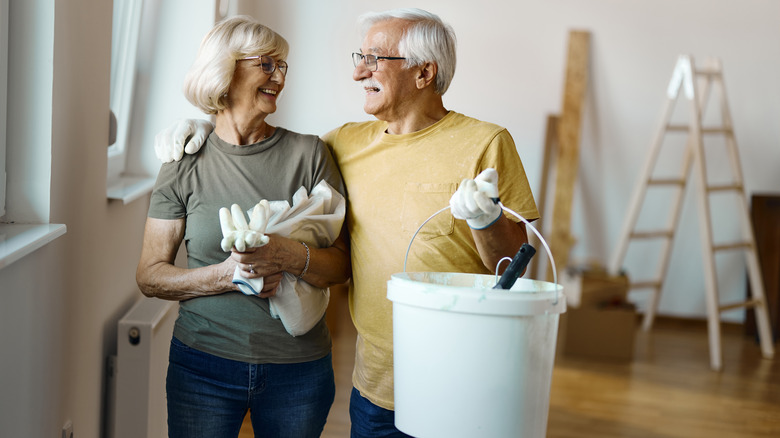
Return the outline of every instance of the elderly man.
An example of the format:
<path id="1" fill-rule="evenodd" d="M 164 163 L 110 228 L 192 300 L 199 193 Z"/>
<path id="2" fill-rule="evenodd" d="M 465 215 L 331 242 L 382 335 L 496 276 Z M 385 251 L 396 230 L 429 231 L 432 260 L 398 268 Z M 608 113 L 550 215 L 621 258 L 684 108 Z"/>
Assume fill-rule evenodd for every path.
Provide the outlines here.
<path id="1" fill-rule="evenodd" d="M 473 119 L 445 108 L 442 99 L 454 74 L 456 60 L 455 33 L 435 15 L 421 10 L 395 10 L 361 16 L 360 23 L 364 37 L 360 51 L 352 55 L 356 66 L 352 77 L 365 88 L 364 110 L 379 120 L 347 124 L 326 134 L 323 139 L 332 149 L 343 175 L 348 195 L 348 228 L 351 244 L 353 273 L 350 307 L 358 335 L 353 394 L 350 403 L 353 437 L 402 436 L 394 427 L 392 317 L 392 304 L 386 297 L 386 284 L 392 274 L 403 270 L 403 260 L 411 236 L 428 217 L 452 201 L 453 213 L 468 223 L 441 214 L 422 228 L 410 253 L 408 269 L 414 271 L 493 273 L 501 257 L 514 255 L 527 238 L 525 226 L 509 220 L 484 192 L 478 191 L 473 180 L 464 181 L 457 194 L 458 183 L 493 167 L 501 178 L 498 192 L 503 203 L 529 220 L 539 217 L 516 147 L 509 133 L 501 127 Z M 494 173 L 486 179 L 496 184 Z"/>
<path id="2" fill-rule="evenodd" d="M 419 9 L 402 9 L 364 15 L 358 20 L 364 37 L 360 51 L 353 54 L 354 78 L 365 90 L 364 111 L 376 117 L 376 121 L 348 123 L 326 134 L 323 139 L 331 148 L 342 173 L 348 196 L 347 223 L 351 246 L 352 279 L 348 302 L 358 335 L 350 410 L 353 437 L 385 437 L 406 436 L 394 426 L 392 304 L 386 297 L 386 287 L 392 273 L 401 272 L 407 248 L 414 232 L 431 215 L 450 203 L 453 215 L 441 214 L 426 224 L 417 236 L 409 254 L 408 271 L 493 273 L 501 257 L 512 257 L 527 239 L 525 226 L 503 215 L 500 207 L 490 199 L 500 194 L 501 202 L 530 221 L 539 217 L 515 143 L 506 129 L 446 109 L 442 100 L 455 72 L 456 46 L 454 31 L 437 16 Z M 185 137 L 191 133 L 180 126 L 175 148 L 169 135 L 159 138 L 158 153 L 164 161 L 180 156 Z M 188 153 L 198 148 L 188 146 Z"/>

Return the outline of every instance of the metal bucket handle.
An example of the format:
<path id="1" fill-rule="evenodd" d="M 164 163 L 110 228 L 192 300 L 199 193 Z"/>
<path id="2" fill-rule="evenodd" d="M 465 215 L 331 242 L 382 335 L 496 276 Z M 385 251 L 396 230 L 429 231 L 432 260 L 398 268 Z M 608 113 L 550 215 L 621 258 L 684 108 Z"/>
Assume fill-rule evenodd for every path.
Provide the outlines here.
<path id="1" fill-rule="evenodd" d="M 503 210 L 513 215 L 527 225 L 539 239 L 543 246 L 549 258 L 553 275 L 553 284 L 557 285 L 557 272 L 553 256 L 549 247 L 546 241 L 534 226 L 523 217 L 514 211 L 505 206 L 499 201 L 498 204 Z M 406 270 L 409 253 L 413 242 L 418 233 L 421 231 L 422 227 L 439 214 L 446 210 L 450 209 L 450 206 L 446 206 L 433 214 L 420 225 L 413 235 L 408 245 L 404 261 L 404 274 Z M 500 265 L 506 258 L 502 258 L 498 263 L 496 270 L 496 276 L 498 276 L 498 269 Z M 558 289 L 556 287 L 554 305 L 558 303 Z"/>

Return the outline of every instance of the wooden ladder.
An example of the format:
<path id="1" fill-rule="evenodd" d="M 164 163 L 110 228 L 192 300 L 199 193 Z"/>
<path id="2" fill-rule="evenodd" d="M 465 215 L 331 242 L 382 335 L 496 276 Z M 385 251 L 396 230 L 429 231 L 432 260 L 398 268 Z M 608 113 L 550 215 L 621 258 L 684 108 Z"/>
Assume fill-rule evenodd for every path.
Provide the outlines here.
<path id="1" fill-rule="evenodd" d="M 699 214 L 705 285 L 705 292 L 711 368 L 719 371 L 722 366 L 720 327 L 720 312 L 743 307 L 754 307 L 762 355 L 766 358 L 772 358 L 774 353 L 763 283 L 757 253 L 730 112 L 727 103 L 720 61 L 715 58 L 709 59 L 704 69 L 696 70 L 692 56 L 683 55 L 678 58 L 667 92 L 667 99 L 660 126 L 653 140 L 645 167 L 635 188 L 617 247 L 608 267 L 611 273 L 620 272 L 631 239 L 661 241 L 661 259 L 655 280 L 630 283 L 630 289 L 652 289 L 643 321 L 643 330 L 652 328 L 669 262 L 673 238 L 678 225 L 686 184 L 692 167 L 695 168 L 696 192 Z M 745 302 L 720 305 L 715 266 L 715 252 L 741 250 L 745 254 L 751 295 Z M 714 244 L 709 195 L 719 192 L 733 192 L 739 200 L 735 210 L 740 216 L 742 241 L 726 244 Z M 643 231 L 637 230 L 637 223 L 648 188 L 672 188 L 674 192 L 667 229 Z M 725 143 L 733 179 L 730 184 L 711 184 L 708 180 L 703 135 L 721 135 Z M 679 178 L 663 178 L 655 176 L 659 154 L 668 132 L 687 132 L 687 140 Z M 721 127 L 702 127 L 702 115 L 713 87 L 720 97 Z M 675 104 L 680 96 L 680 89 L 690 105 L 689 123 L 685 125 L 670 124 Z"/>

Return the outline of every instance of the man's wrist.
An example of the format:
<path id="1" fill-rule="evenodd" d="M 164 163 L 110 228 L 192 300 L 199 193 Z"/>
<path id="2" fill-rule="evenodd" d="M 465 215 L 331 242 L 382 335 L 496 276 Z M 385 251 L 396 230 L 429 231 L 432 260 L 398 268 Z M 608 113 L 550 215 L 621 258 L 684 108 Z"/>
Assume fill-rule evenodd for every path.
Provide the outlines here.
<path id="1" fill-rule="evenodd" d="M 502 215 L 502 211 L 500 208 L 493 214 L 484 214 L 476 218 L 472 219 L 467 219 L 467 223 L 471 229 L 478 230 L 483 230 L 488 228 L 495 224 L 499 220 Z"/>

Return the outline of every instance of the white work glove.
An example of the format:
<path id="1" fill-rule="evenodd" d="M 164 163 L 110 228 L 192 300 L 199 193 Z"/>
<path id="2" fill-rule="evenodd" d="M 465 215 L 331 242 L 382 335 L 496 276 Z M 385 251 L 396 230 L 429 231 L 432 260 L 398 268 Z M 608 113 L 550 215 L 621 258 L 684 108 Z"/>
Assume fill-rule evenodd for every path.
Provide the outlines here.
<path id="1" fill-rule="evenodd" d="M 244 214 L 238 204 L 233 204 L 230 210 L 224 207 L 219 210 L 219 214 L 223 237 L 221 244 L 223 251 L 230 251 L 234 246 L 238 252 L 244 252 L 247 248 L 260 247 L 268 243 L 270 239 L 265 234 L 270 213 L 270 206 L 267 200 L 262 200 L 250 211 L 250 222 L 247 224 Z M 265 282 L 262 277 L 252 278 L 243 278 L 240 266 L 236 266 L 232 281 L 245 295 L 259 295 Z"/>
<path id="2" fill-rule="evenodd" d="M 267 244 L 270 239 L 264 234 L 270 214 L 270 206 L 267 200 L 261 200 L 252 210 L 250 216 L 250 221 L 248 225 L 243 212 L 238 204 L 233 204 L 230 210 L 224 207 L 219 210 L 219 215 L 223 238 L 221 242 L 221 246 L 222 250 L 228 252 L 235 246 L 236 250 L 240 252 L 245 252 L 246 248 L 259 247 Z"/>
<path id="3" fill-rule="evenodd" d="M 450 199 L 450 205 L 453 216 L 458 219 L 465 219 L 472 229 L 485 229 L 492 225 L 502 214 L 502 209 L 498 203 L 498 175 L 495 169 L 489 168 L 483 171 L 474 179 L 464 179 L 456 192 Z"/>
<path id="4" fill-rule="evenodd" d="M 205 143 L 206 139 L 213 130 L 214 126 L 210 121 L 198 119 L 182 119 L 157 134 L 154 141 L 155 153 L 158 159 L 165 163 L 173 161 L 180 161 L 185 151 L 188 154 L 195 154 Z"/>

